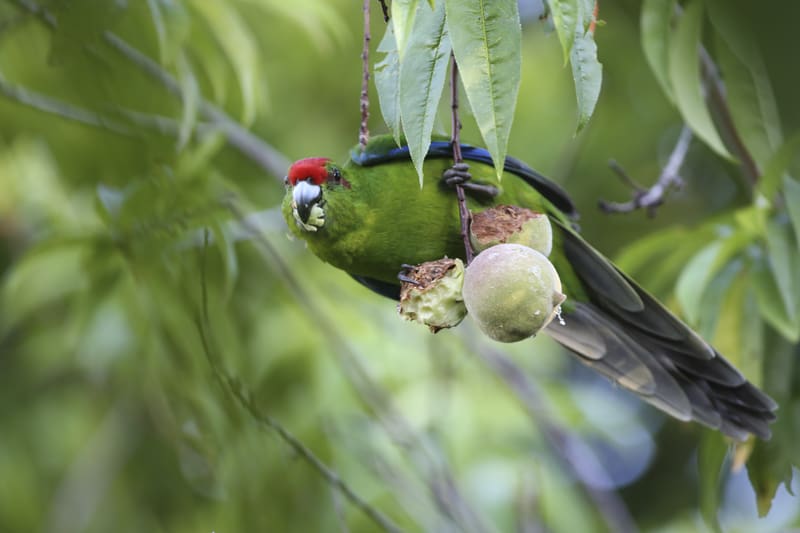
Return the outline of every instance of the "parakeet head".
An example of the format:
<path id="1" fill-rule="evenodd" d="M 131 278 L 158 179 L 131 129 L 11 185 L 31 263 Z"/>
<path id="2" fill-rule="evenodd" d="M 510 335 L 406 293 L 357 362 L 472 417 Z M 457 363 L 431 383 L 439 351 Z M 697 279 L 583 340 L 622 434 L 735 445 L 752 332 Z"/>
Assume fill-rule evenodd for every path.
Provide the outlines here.
<path id="1" fill-rule="evenodd" d="M 325 191 L 335 187 L 348 187 L 349 185 L 343 178 L 340 169 L 327 158 L 307 158 L 296 161 L 290 168 L 286 180 L 287 186 L 291 188 L 291 208 L 293 217 L 300 229 L 309 232 L 316 232 L 325 225 L 326 218 L 325 209 Z"/>

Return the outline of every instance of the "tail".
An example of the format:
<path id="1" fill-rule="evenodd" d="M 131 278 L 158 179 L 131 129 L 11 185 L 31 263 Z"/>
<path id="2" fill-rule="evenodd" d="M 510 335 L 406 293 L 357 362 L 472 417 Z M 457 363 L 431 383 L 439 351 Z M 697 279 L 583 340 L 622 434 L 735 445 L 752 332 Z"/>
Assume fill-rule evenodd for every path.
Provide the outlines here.
<path id="1" fill-rule="evenodd" d="M 545 330 L 551 337 L 575 353 L 581 362 L 597 370 L 658 408 L 681 420 L 693 420 L 742 441 L 751 433 L 765 440 L 771 437 L 770 425 L 776 418 L 777 403 L 751 383 L 720 354 L 656 300 L 570 229 L 554 219 L 553 226 L 561 234 L 566 256 L 589 298 L 589 302 L 580 302 L 564 315 L 565 325 L 554 322 Z"/>

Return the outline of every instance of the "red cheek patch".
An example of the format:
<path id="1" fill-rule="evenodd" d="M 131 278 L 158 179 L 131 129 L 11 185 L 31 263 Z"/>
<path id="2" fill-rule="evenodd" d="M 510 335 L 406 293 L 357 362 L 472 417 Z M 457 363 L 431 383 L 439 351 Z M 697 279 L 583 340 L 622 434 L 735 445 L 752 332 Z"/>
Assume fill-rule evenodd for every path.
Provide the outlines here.
<path id="1" fill-rule="evenodd" d="M 299 181 L 305 180 L 310 178 L 315 185 L 321 185 L 327 180 L 328 172 L 326 165 L 330 160 L 327 158 L 307 158 L 296 161 L 289 169 L 288 176 L 289 183 L 293 186 Z"/>

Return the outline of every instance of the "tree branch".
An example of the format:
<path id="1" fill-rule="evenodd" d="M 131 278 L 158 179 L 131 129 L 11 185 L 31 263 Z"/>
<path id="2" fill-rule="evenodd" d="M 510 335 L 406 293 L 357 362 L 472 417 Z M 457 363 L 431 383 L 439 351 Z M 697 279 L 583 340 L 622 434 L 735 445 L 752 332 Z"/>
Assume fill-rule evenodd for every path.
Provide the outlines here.
<path id="1" fill-rule="evenodd" d="M 604 213 L 627 213 L 643 208 L 647 210 L 649 216 L 654 216 L 657 208 L 665 201 L 665 196 L 670 189 L 682 187 L 683 183 L 679 173 L 688 152 L 692 137 L 692 131 L 688 126 L 684 125 L 667 163 L 663 168 L 655 184 L 648 189 L 644 189 L 631 179 L 624 169 L 613 160 L 610 164 L 611 168 L 630 186 L 634 189 L 631 201 L 620 203 L 601 200 L 597 203 Z"/>
<path id="2" fill-rule="evenodd" d="M 450 85 L 451 107 L 451 144 L 453 152 L 454 166 L 463 162 L 460 143 L 460 136 L 461 124 L 458 111 L 459 106 L 458 97 L 458 66 L 454 55 L 451 51 L 451 68 Z M 461 236 L 464 243 L 465 251 L 466 265 L 470 264 L 475 255 L 470 240 L 469 231 L 471 216 L 466 204 L 465 194 L 461 184 L 456 184 L 455 188 L 456 190 L 461 228 Z"/>
<path id="3" fill-rule="evenodd" d="M 362 62 L 362 84 L 360 96 L 360 104 L 361 120 L 359 134 L 359 142 L 362 152 L 365 151 L 369 138 L 368 122 L 369 114 L 369 46 L 371 38 L 370 31 L 370 0 L 363 0 L 363 24 L 364 28 L 363 47 L 361 56 Z"/>

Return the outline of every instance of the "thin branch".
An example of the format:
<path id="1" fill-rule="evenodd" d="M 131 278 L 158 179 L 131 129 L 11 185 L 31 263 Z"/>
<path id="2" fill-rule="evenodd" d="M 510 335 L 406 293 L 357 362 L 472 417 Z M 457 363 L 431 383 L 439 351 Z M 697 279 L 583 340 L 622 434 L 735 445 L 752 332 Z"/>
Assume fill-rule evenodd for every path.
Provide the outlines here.
<path id="1" fill-rule="evenodd" d="M 369 138 L 368 122 L 369 114 L 369 46 L 371 38 L 370 31 L 370 0 L 363 0 L 363 24 L 364 28 L 363 47 L 361 56 L 362 62 L 362 84 L 360 96 L 360 104 L 361 120 L 359 134 L 359 144 L 362 151 L 365 151 Z"/>
<path id="2" fill-rule="evenodd" d="M 381 7 L 382 11 L 383 18 L 385 23 L 388 23 L 390 18 L 389 12 L 387 4 L 385 0 L 378 0 Z"/>
<path id="3" fill-rule="evenodd" d="M 33 109 L 58 116 L 65 119 L 82 124 L 100 128 L 124 136 L 131 136 L 136 133 L 124 125 L 94 112 L 21 87 L 10 83 L 0 73 L 0 93 L 8 98 Z"/>
<path id="4" fill-rule="evenodd" d="M 223 389 L 233 396 L 261 427 L 273 431 L 299 456 L 315 469 L 332 487 L 336 489 L 355 506 L 385 531 L 399 533 L 403 530 L 389 518 L 362 498 L 334 471 L 329 467 L 298 439 L 274 418 L 262 412 L 256 402 L 252 393 L 237 379 L 226 374 L 218 363 L 220 357 L 213 348 L 209 336 L 210 324 L 206 278 L 206 259 L 205 254 L 208 247 L 208 231 L 206 231 L 201 264 L 201 288 L 202 318 L 198 319 L 198 328 L 205 354 L 215 376 Z"/>
<path id="5" fill-rule="evenodd" d="M 460 137 L 461 124 L 458 111 L 459 106 L 458 99 L 458 66 L 454 55 L 451 51 L 451 73 L 450 80 L 451 112 L 451 143 L 453 154 L 454 165 L 461 164 L 463 160 L 461 152 Z M 475 254 L 470 241 L 469 230 L 471 216 L 466 204 L 465 194 L 461 184 L 456 184 L 455 188 L 456 190 L 461 228 L 461 236 L 464 243 L 466 263 L 471 263 Z"/>
<path id="6" fill-rule="evenodd" d="M 618 174 L 623 181 L 633 188 L 634 192 L 630 201 L 621 203 L 599 200 L 599 208 L 606 213 L 627 213 L 643 208 L 647 210 L 649 216 L 654 216 L 657 207 L 664 203 L 667 192 L 673 188 L 679 188 L 684 184 L 679 173 L 688 152 L 692 137 L 692 131 L 688 126 L 684 125 L 666 164 L 663 168 L 655 184 L 648 189 L 644 189 L 633 180 L 622 167 L 613 161 L 609 165 Z"/>

